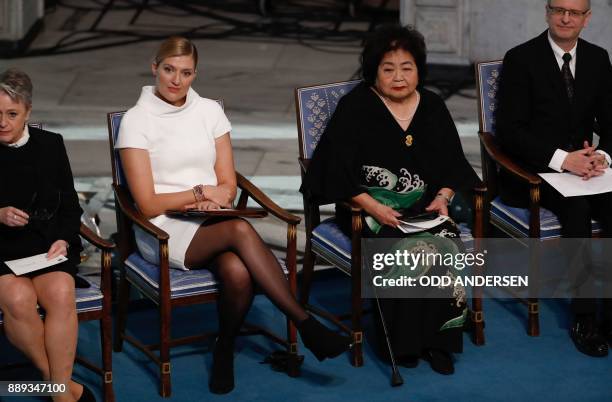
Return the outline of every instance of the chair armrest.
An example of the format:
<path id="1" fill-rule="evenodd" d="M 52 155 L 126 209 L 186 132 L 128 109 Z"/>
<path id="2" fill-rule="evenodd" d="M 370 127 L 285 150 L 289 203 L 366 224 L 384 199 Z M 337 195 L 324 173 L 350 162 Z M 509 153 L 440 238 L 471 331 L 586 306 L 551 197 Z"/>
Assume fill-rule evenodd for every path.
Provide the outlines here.
<path id="1" fill-rule="evenodd" d="M 360 215 L 363 210 L 363 208 L 359 206 L 355 203 L 352 201 L 344 201 L 336 203 L 338 206 L 351 212 L 352 215 Z"/>
<path id="2" fill-rule="evenodd" d="M 517 178 L 533 186 L 537 186 L 541 184 L 541 178 L 538 176 L 526 170 L 514 162 L 505 154 L 501 151 L 495 142 L 491 133 L 485 132 L 479 132 L 480 139 L 488 155 L 505 170 Z"/>
<path id="3" fill-rule="evenodd" d="M 103 251 L 110 251 L 115 248 L 115 244 L 108 240 L 102 238 L 97 235 L 93 231 L 83 224 L 81 224 L 80 229 L 80 235 L 87 240 L 87 241 Z"/>
<path id="4" fill-rule="evenodd" d="M 251 182 L 238 172 L 236 172 L 237 181 L 238 187 L 248 194 L 248 196 L 256 202 L 264 209 L 281 220 L 289 224 L 297 225 L 301 222 L 301 218 L 288 212 L 273 201 Z"/>
<path id="5" fill-rule="evenodd" d="M 139 211 L 135 208 L 130 199 L 125 188 L 113 184 L 114 189 L 117 202 L 121 210 L 128 219 L 145 231 L 159 240 L 163 240 L 167 241 L 169 238 L 168 234 L 153 224 Z"/>

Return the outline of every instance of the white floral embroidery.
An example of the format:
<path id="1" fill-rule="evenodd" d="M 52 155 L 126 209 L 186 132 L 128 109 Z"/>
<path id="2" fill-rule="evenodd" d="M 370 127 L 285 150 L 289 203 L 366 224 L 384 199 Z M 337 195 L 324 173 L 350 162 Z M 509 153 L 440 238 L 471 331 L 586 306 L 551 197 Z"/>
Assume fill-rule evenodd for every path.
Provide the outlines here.
<path id="1" fill-rule="evenodd" d="M 366 173 L 366 181 L 369 182 L 373 179 L 376 183 L 377 187 L 385 188 L 390 190 L 394 188 L 397 182 L 397 177 L 392 173 L 388 170 L 380 167 L 372 166 L 362 166 L 362 170 Z"/>
<path id="2" fill-rule="evenodd" d="M 425 187 L 425 183 L 418 174 L 413 175 L 405 168 L 400 169 L 400 172 L 403 176 L 399 178 L 388 170 L 382 167 L 363 165 L 362 170 L 366 175 L 366 181 L 369 182 L 374 181 L 376 186 L 385 188 L 400 193 L 404 193 L 424 188 Z"/>
<path id="3" fill-rule="evenodd" d="M 452 232 L 445 228 L 439 232 L 435 233 L 435 236 L 447 238 L 449 237 L 453 237 L 453 238 L 457 237 L 456 233 Z"/>
<path id="4" fill-rule="evenodd" d="M 416 189 L 420 189 L 424 187 L 425 183 L 418 174 L 412 175 L 406 168 L 402 168 L 399 172 L 403 175 L 399 179 L 396 191 L 400 193 L 408 192 Z"/>

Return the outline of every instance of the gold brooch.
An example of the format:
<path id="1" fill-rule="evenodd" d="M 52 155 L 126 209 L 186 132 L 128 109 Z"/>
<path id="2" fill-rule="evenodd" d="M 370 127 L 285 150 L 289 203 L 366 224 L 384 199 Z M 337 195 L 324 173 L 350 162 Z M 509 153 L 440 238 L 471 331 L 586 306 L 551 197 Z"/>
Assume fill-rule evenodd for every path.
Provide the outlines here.
<path id="1" fill-rule="evenodd" d="M 413 143 L 413 136 L 409 134 L 405 137 L 405 143 L 407 147 L 410 147 Z"/>

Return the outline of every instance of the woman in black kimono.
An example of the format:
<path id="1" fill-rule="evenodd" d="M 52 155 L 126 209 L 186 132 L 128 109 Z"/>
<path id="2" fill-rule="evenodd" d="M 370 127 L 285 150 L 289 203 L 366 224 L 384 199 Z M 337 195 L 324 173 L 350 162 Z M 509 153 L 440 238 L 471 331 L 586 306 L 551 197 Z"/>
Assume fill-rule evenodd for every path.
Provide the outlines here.
<path id="1" fill-rule="evenodd" d="M 41 373 L 43 380 L 66 384 L 67 392 L 54 396 L 54 401 L 94 401 L 93 393 L 85 387 L 71 380 L 78 333 L 78 326 L 75 299 L 75 284 L 76 266 L 80 261 L 81 246 L 79 236 L 81 210 L 74 187 L 70 166 L 61 136 L 34 128 L 28 128 L 26 123 L 31 111 L 32 85 L 29 77 L 21 71 L 10 69 L 0 74 L 0 307 L 3 314 L 4 330 L 11 343 L 25 354 Z M 67 261 L 17 277 L 4 262 L 45 253 L 48 260 L 64 255 Z M 41 319 L 36 305 L 45 309 L 45 320 Z"/>
<path id="2" fill-rule="evenodd" d="M 426 212 L 448 215 L 448 205 L 456 192 L 469 189 L 479 180 L 464 156 L 455 125 L 442 99 L 437 95 L 421 86 L 426 70 L 426 49 L 422 34 L 410 28 L 388 25 L 379 28 L 366 43 L 361 56 L 363 82 L 341 99 L 315 151 L 301 190 L 315 202 L 324 203 L 350 199 L 365 210 L 363 230 L 364 237 L 403 237 L 403 247 L 415 252 L 425 247 L 440 252 L 460 252 L 459 231 L 451 220 L 423 233 L 408 235 L 397 229 L 399 216 L 411 216 Z M 420 356 L 427 359 L 435 371 L 446 375 L 455 372 L 451 353 L 462 352 L 462 327 L 466 316 L 465 293 L 462 288 L 433 289 L 436 298 L 407 298 L 381 299 L 381 306 L 389 332 L 393 351 L 401 365 L 414 368 Z M 337 215 L 342 230 L 350 234 L 350 216 L 338 208 Z M 441 243 L 440 237 L 455 240 Z M 383 351 L 384 338 L 380 336 Z"/>

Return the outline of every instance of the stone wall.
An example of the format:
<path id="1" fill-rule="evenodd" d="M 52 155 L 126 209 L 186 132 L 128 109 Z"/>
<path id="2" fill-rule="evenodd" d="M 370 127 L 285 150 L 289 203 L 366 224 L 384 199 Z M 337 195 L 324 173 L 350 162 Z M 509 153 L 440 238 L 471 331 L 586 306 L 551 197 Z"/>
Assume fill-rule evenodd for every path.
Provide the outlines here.
<path id="1" fill-rule="evenodd" d="M 402 0 L 400 7 L 400 16 L 403 24 L 414 24 L 425 34 L 430 51 L 429 55 L 430 61 L 450 64 L 468 64 L 475 61 L 501 59 L 507 50 L 543 32 L 547 27 L 545 19 L 545 0 Z M 592 17 L 589 25 L 583 32 L 582 37 L 605 48 L 612 54 L 612 0 L 592 0 Z M 442 45 L 446 41 L 448 46 Z"/>

